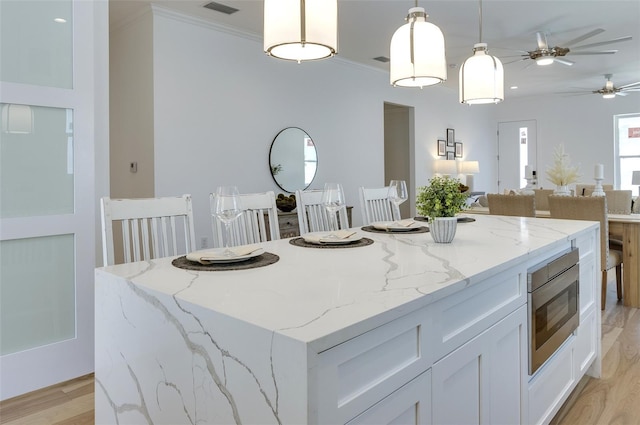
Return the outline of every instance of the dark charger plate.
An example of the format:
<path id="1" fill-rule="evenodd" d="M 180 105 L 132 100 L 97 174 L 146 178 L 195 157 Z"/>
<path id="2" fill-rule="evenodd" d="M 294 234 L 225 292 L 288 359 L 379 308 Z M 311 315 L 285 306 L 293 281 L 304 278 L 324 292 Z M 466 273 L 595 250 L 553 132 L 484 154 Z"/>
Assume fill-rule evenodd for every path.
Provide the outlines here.
<path id="1" fill-rule="evenodd" d="M 458 223 L 462 223 L 475 222 L 476 220 L 475 218 L 469 217 L 457 217 L 457 221 Z M 429 221 L 428 218 L 429 217 L 414 217 L 414 220 L 418 221 L 427 222 Z"/>

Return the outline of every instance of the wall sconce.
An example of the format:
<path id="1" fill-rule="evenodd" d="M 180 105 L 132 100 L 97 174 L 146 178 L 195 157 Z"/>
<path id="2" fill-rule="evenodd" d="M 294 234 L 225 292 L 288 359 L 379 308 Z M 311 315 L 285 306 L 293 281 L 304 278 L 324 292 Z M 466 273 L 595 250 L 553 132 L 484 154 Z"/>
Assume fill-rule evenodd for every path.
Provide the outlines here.
<path id="1" fill-rule="evenodd" d="M 2 104 L 2 131 L 6 133 L 17 134 L 29 134 L 33 132 L 33 125 L 34 121 L 33 112 L 30 106 L 17 104 Z"/>

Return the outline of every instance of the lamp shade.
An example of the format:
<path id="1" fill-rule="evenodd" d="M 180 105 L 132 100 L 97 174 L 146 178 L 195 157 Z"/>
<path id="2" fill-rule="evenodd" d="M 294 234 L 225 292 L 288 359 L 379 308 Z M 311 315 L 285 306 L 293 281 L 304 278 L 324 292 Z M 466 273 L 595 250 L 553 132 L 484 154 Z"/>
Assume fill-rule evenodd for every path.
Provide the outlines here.
<path id="1" fill-rule="evenodd" d="M 462 161 L 461 166 L 460 173 L 465 174 L 474 174 L 479 173 L 479 162 L 477 161 Z"/>
<path id="2" fill-rule="evenodd" d="M 457 174 L 457 161 L 453 160 L 434 160 L 434 172 L 436 173 L 448 175 Z"/>
<path id="3" fill-rule="evenodd" d="M 474 55 L 467 59 L 460 68 L 459 75 L 459 98 L 461 103 L 472 104 L 478 104 L 497 103 L 504 100 L 504 72 L 502 62 L 497 58 L 487 54 L 487 45 L 484 43 L 478 43 L 474 45 Z"/>
<path id="4" fill-rule="evenodd" d="M 17 134 L 30 134 L 33 130 L 33 112 L 30 106 L 17 104 L 4 104 L 2 107 L 2 131 L 6 133 Z"/>
<path id="5" fill-rule="evenodd" d="M 264 51 L 271 56 L 285 60 L 302 61 L 321 59 L 333 56 L 337 53 L 337 0 L 264 0 Z"/>
<path id="6" fill-rule="evenodd" d="M 410 87 L 422 87 L 436 84 L 446 80 L 447 76 L 444 37 L 441 30 L 437 26 L 426 21 L 427 16 L 423 7 L 409 8 L 408 22 L 395 31 L 392 37 L 390 45 L 390 83 L 395 86 Z"/>
<path id="7" fill-rule="evenodd" d="M 633 171 L 632 178 L 632 184 L 635 185 L 640 185 L 640 171 Z"/>

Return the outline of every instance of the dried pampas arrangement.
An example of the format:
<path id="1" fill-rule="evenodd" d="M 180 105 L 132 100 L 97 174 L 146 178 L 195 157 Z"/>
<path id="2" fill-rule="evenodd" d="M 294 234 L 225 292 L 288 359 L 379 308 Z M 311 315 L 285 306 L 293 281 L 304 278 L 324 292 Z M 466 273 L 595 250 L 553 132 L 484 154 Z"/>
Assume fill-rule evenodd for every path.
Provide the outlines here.
<path id="1" fill-rule="evenodd" d="M 564 186 L 578 182 L 581 176 L 579 173 L 579 166 L 574 167 L 570 165 L 569 155 L 564 152 L 564 147 L 561 143 L 554 151 L 554 162 L 552 167 L 547 169 L 547 180 L 556 185 L 557 186 Z"/>

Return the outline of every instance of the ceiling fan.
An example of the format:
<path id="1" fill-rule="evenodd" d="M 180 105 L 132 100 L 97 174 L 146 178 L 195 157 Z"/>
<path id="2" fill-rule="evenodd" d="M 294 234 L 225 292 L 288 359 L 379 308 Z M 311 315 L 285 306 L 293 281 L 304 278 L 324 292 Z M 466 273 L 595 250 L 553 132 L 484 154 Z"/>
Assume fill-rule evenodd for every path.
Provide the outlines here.
<path id="1" fill-rule="evenodd" d="M 616 95 L 621 96 L 626 96 L 628 92 L 635 92 L 640 91 L 640 81 L 623 85 L 616 87 L 611 80 L 612 74 L 605 74 L 606 81 L 604 86 L 600 89 L 594 90 L 582 89 L 585 91 L 571 92 L 565 92 L 562 94 L 601 94 L 605 99 L 610 98 L 614 98 Z"/>
<path id="2" fill-rule="evenodd" d="M 584 51 L 582 49 L 611 44 L 624 41 L 631 40 L 632 36 L 620 37 L 615 39 L 576 46 L 574 45 L 605 31 L 604 29 L 598 28 L 567 42 L 562 46 L 555 46 L 551 47 L 548 43 L 546 34 L 540 31 L 536 32 L 537 48 L 531 51 L 521 50 L 522 54 L 520 58 L 504 64 L 533 59 L 539 66 L 548 65 L 557 62 L 569 66 L 573 65 L 574 62 L 563 58 L 568 55 L 590 55 L 615 54 L 618 50 Z"/>

